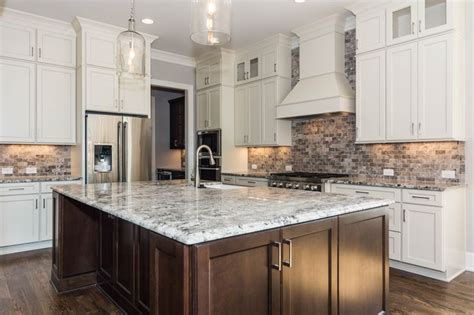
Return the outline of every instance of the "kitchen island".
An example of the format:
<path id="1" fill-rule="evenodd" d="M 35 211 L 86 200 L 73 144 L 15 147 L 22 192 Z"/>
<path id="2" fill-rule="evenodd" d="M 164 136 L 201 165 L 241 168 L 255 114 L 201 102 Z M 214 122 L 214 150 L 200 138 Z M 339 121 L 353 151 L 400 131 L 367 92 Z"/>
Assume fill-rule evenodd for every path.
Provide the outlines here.
<path id="1" fill-rule="evenodd" d="M 388 284 L 388 216 L 385 208 L 391 201 L 372 198 L 262 187 L 222 189 L 196 189 L 179 181 L 174 183 L 166 182 L 145 182 L 60 186 L 54 188 L 54 223 L 53 256 L 51 280 L 58 293 L 95 285 L 127 313 L 182 314 L 376 314 L 387 309 Z"/>

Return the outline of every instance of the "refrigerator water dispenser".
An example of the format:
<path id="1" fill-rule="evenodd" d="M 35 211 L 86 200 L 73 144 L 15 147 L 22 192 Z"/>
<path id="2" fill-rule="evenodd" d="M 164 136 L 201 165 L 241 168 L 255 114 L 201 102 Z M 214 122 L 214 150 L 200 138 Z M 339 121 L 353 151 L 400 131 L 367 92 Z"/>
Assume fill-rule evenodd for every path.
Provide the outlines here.
<path id="1" fill-rule="evenodd" d="M 95 144 L 94 147 L 94 170 L 95 172 L 104 173 L 108 173 L 112 171 L 112 145 Z"/>

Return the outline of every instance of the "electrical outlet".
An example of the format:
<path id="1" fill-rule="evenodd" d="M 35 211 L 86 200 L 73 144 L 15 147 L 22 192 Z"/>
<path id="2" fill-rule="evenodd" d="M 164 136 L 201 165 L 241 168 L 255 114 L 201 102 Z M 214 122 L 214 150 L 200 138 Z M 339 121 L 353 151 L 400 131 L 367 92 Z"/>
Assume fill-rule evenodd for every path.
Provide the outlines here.
<path id="1" fill-rule="evenodd" d="M 394 176 L 394 170 L 392 169 L 383 169 L 383 175 L 386 176 Z"/>
<path id="2" fill-rule="evenodd" d="M 37 174 L 37 167 L 29 166 L 31 167 L 27 167 L 25 171 L 27 175 L 28 174 Z"/>
<path id="3" fill-rule="evenodd" d="M 454 179 L 456 178 L 456 174 L 454 170 L 443 170 L 441 176 L 443 177 L 441 178 L 450 179 Z"/>
<path id="4" fill-rule="evenodd" d="M 13 167 L 3 167 L 2 170 L 2 175 L 12 175 L 13 173 Z"/>
<path id="5" fill-rule="evenodd" d="M 252 164 L 251 167 L 251 169 L 256 170 L 258 169 L 258 166 L 256 164 Z"/>
<path id="6" fill-rule="evenodd" d="M 285 170 L 290 172 L 291 170 L 292 172 L 292 165 L 286 165 L 285 168 Z"/>

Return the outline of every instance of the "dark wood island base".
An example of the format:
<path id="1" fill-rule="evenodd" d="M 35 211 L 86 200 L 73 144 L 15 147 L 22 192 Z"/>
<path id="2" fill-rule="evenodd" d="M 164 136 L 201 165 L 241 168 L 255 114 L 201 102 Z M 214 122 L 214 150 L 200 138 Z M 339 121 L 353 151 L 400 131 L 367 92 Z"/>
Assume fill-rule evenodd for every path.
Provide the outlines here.
<path id="1" fill-rule="evenodd" d="M 51 281 L 58 292 L 64 292 L 92 285 L 96 285 L 117 305 L 126 313 L 135 314 L 313 314 L 378 314 L 387 310 L 389 266 L 388 261 L 388 216 L 385 208 L 378 208 L 330 218 L 189 246 L 166 237 L 54 192 L 54 218 L 53 257 Z"/>

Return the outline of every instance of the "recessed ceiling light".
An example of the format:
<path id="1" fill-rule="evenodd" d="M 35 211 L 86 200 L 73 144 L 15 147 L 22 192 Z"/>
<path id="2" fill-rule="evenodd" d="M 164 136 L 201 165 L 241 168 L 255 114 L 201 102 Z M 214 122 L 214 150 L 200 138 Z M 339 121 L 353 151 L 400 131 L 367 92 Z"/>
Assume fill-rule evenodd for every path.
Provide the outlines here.
<path id="1" fill-rule="evenodd" d="M 307 0 L 294 0 L 295 3 L 303 3 Z"/>
<path id="2" fill-rule="evenodd" d="M 142 23 L 147 24 L 149 25 L 154 23 L 154 20 L 153 20 L 149 18 L 144 18 L 143 20 L 142 18 Z"/>

